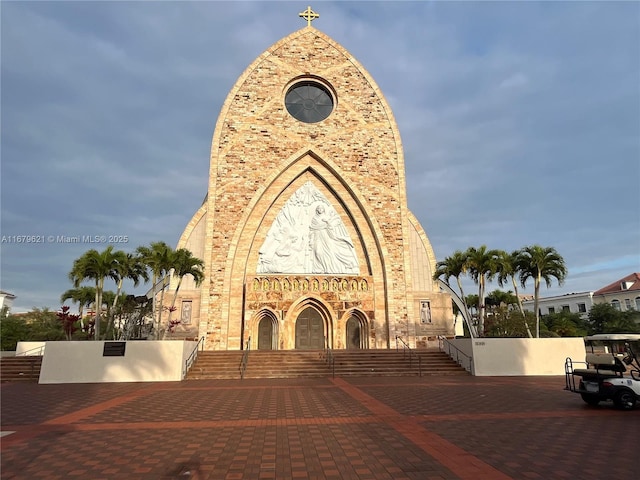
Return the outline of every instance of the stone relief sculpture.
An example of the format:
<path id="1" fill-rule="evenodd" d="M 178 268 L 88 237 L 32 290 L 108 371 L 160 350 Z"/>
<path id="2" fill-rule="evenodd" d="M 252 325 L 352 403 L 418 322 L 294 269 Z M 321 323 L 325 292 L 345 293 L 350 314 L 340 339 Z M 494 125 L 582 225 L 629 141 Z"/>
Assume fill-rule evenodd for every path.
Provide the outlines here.
<path id="1" fill-rule="evenodd" d="M 424 300 L 420 302 L 420 315 L 421 323 L 431 323 L 431 313 L 430 302 L 428 301 L 424 301 Z"/>
<path id="2" fill-rule="evenodd" d="M 323 194 L 309 181 L 299 188 L 285 204 L 274 221 L 259 252 L 259 261 L 257 273 L 294 273 L 317 274 L 359 274 L 359 265 L 354 245 L 345 226 L 338 214 Z"/>

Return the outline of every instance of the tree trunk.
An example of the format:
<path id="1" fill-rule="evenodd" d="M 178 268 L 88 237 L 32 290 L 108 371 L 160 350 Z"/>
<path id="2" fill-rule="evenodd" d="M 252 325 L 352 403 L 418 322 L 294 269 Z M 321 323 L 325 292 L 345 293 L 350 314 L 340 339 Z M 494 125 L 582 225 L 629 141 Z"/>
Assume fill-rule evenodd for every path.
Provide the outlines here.
<path id="1" fill-rule="evenodd" d="M 528 337 L 528 338 L 532 338 L 533 337 L 527 322 L 526 323 L 526 318 L 521 299 L 520 298 L 518 291 L 517 283 L 514 276 L 511 277 L 519 309 L 521 314 L 523 318 L 524 325 L 525 325 Z"/>
<path id="2" fill-rule="evenodd" d="M 534 306 L 536 317 L 536 338 L 540 338 L 540 324 L 539 301 L 539 295 L 540 283 L 541 279 L 539 273 L 535 280 L 534 285 Z"/>
<path id="3" fill-rule="evenodd" d="M 172 314 L 175 308 L 175 304 L 177 299 L 179 289 L 181 285 L 182 279 L 182 277 L 180 277 L 177 284 L 176 289 L 173 295 L 171 306 L 169 309 L 167 323 L 167 325 L 163 330 L 162 340 L 165 337 L 171 321 Z"/>
<path id="4" fill-rule="evenodd" d="M 106 337 L 108 337 L 110 331 L 112 331 L 114 327 L 114 321 L 115 309 L 117 305 L 118 299 L 121 292 L 123 283 L 123 278 L 118 281 L 116 294 L 110 311 L 108 317 L 108 323 L 106 331 Z"/>
<path id="5" fill-rule="evenodd" d="M 162 285 L 160 297 L 159 308 L 158 320 L 156 332 L 156 339 L 159 340 L 161 339 L 161 333 L 160 329 L 162 324 L 163 302 L 165 289 L 164 288 L 164 280 L 166 276 L 165 274 L 162 279 Z"/>
<path id="6" fill-rule="evenodd" d="M 79 318 L 81 329 L 85 328 L 84 327 L 83 315 L 84 309 L 84 304 L 81 302 L 79 302 Z"/>
<path id="7" fill-rule="evenodd" d="M 479 278 L 479 297 L 478 302 L 479 306 L 478 317 L 478 330 L 479 336 L 484 336 L 484 318 L 485 314 L 484 295 L 484 275 Z"/>
<path id="8" fill-rule="evenodd" d="M 97 279 L 96 282 L 96 294 L 95 317 L 95 322 L 94 327 L 95 331 L 94 338 L 96 341 L 100 340 L 100 320 L 102 301 L 102 287 L 105 279 Z"/>
<path id="9" fill-rule="evenodd" d="M 465 308 L 466 314 L 466 318 L 470 319 L 472 318 L 469 311 L 466 301 L 462 285 L 462 283 L 459 277 L 456 277 L 457 282 L 460 292 L 462 301 Z M 477 334 L 477 328 L 476 330 L 476 336 Z"/>

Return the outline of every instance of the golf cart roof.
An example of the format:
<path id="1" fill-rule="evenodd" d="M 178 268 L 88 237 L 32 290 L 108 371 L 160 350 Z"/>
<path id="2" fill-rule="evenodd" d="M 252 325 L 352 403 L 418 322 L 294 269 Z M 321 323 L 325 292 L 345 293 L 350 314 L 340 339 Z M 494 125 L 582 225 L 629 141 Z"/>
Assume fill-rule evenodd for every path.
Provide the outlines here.
<path id="1" fill-rule="evenodd" d="M 640 341 L 640 334 L 611 333 L 609 334 L 600 334 L 588 336 L 584 338 L 585 342 L 594 341 Z"/>

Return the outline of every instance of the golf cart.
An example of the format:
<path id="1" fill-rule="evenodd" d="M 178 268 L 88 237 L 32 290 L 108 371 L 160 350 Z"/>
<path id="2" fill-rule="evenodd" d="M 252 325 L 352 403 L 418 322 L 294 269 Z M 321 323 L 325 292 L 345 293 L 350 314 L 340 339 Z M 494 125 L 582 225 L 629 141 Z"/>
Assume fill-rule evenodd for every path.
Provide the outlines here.
<path id="1" fill-rule="evenodd" d="M 629 410 L 633 409 L 640 397 L 640 363 L 636 354 L 640 349 L 640 334 L 602 334 L 585 337 L 586 356 L 584 362 L 577 362 L 568 357 L 565 362 L 565 370 L 566 390 L 580 394 L 582 398 L 587 404 L 595 406 L 601 401 L 612 400 L 615 406 L 620 409 Z M 575 368 L 576 363 L 586 368 Z"/>

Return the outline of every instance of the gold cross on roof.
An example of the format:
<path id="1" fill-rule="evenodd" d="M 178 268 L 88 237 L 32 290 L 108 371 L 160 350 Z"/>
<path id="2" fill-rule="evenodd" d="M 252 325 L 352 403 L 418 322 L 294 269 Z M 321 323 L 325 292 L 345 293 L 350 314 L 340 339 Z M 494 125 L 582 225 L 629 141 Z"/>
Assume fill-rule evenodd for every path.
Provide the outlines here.
<path id="1" fill-rule="evenodd" d="M 299 16 L 307 20 L 308 24 L 308 26 L 311 26 L 311 22 L 317 18 L 319 18 L 320 15 L 316 13 L 312 10 L 310 6 L 308 6 L 306 10 L 303 12 L 299 13 Z"/>

